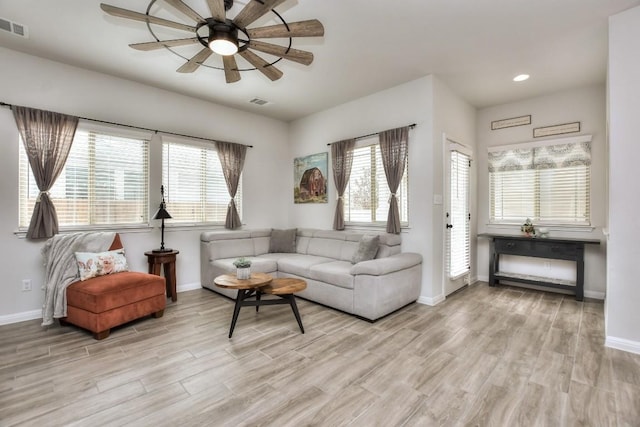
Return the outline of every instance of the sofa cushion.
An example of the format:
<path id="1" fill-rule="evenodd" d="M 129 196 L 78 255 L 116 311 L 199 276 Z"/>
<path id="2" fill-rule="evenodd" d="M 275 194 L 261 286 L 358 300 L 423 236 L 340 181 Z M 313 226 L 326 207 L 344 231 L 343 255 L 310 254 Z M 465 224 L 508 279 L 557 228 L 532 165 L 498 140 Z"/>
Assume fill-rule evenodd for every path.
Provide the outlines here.
<path id="1" fill-rule="evenodd" d="M 322 263 L 311 266 L 309 270 L 309 277 L 316 280 L 348 289 L 353 289 L 354 283 L 354 276 L 350 274 L 352 264 L 347 261 L 334 261 L 332 262 Z"/>
<path id="2" fill-rule="evenodd" d="M 295 229 L 281 230 L 273 229 L 271 233 L 269 249 L 269 253 L 296 253 L 296 236 L 297 230 Z"/>
<path id="3" fill-rule="evenodd" d="M 329 257 L 334 259 L 339 259 L 340 255 L 341 255 L 343 246 L 345 242 L 344 240 L 339 240 L 327 238 L 317 238 L 315 237 L 310 240 L 308 247 L 307 254 L 312 255 L 324 257 Z"/>
<path id="4" fill-rule="evenodd" d="M 308 255 L 294 254 L 289 254 L 278 259 L 277 266 L 278 271 L 305 277 L 309 277 L 309 271 L 312 266 L 319 264 L 335 261 L 335 260 L 331 258 Z"/>
<path id="5" fill-rule="evenodd" d="M 269 259 L 263 256 L 259 257 L 245 257 L 251 261 L 251 271 L 254 272 L 269 273 L 277 271 L 278 268 L 277 261 L 273 259 Z M 223 259 L 219 259 L 212 262 L 213 266 L 221 269 L 230 273 L 235 273 L 236 268 L 232 263 L 238 258 L 227 258 Z"/>
<path id="6" fill-rule="evenodd" d="M 379 242 L 380 238 L 379 235 L 363 235 L 360 240 L 358 247 L 356 251 L 353 255 L 351 259 L 351 263 L 355 264 L 359 262 L 374 259 L 378 251 Z"/>

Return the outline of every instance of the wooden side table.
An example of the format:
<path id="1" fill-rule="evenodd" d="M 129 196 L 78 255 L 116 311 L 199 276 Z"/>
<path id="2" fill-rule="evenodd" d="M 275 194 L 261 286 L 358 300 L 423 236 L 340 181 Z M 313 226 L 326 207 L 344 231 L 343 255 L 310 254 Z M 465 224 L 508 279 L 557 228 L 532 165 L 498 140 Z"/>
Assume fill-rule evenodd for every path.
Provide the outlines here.
<path id="1" fill-rule="evenodd" d="M 166 282 L 166 294 L 171 297 L 172 301 L 177 301 L 176 280 L 176 269 L 175 271 L 176 256 L 180 252 L 176 250 L 172 250 L 169 252 L 156 252 L 150 251 L 144 252 L 148 259 L 148 270 L 149 274 L 161 275 L 161 266 L 164 266 L 164 275 Z"/>

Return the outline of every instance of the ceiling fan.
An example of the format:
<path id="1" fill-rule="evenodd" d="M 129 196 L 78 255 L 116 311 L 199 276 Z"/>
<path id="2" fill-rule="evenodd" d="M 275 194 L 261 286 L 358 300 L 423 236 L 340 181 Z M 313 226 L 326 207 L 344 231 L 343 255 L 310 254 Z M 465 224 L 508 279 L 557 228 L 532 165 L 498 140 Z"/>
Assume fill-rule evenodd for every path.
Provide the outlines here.
<path id="1" fill-rule="evenodd" d="M 149 14 L 150 9 L 157 0 L 150 1 L 146 14 L 101 3 L 100 8 L 110 15 L 137 21 L 145 22 L 156 41 L 130 44 L 132 48 L 143 51 L 199 44 L 205 47 L 176 70 L 181 73 L 192 73 L 214 53 L 221 55 L 226 82 L 231 83 L 241 80 L 240 71 L 258 70 L 272 81 L 278 80 L 284 73 L 273 65 L 284 58 L 307 66 L 312 63 L 314 55 L 310 52 L 291 48 L 292 37 L 315 37 L 324 35 L 324 26 L 316 19 L 288 23 L 273 9 L 287 0 L 250 0 L 238 14 L 231 20 L 226 15 L 233 5 L 233 0 L 206 0 L 211 17 L 205 18 L 181 0 L 162 0 L 166 3 L 197 23 L 189 25 L 157 17 Z M 161 40 L 153 33 L 150 23 L 192 33 L 192 37 L 167 40 Z M 280 24 L 254 28 L 246 28 L 270 11 L 275 14 Z M 256 40 L 266 38 L 289 38 L 288 47 Z M 234 55 L 239 55 L 255 68 L 239 69 Z M 256 50 L 279 58 L 269 62 L 252 51 Z"/>

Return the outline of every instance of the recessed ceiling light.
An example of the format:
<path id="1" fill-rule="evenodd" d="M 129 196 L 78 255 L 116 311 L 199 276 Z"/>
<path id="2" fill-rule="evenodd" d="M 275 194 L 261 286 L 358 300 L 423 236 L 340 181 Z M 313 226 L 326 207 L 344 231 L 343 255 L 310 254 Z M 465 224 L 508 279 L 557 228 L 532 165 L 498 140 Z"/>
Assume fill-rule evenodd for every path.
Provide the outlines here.
<path id="1" fill-rule="evenodd" d="M 529 79 L 530 76 L 527 74 L 521 74 L 513 78 L 513 81 L 517 82 L 521 82 L 526 80 Z"/>

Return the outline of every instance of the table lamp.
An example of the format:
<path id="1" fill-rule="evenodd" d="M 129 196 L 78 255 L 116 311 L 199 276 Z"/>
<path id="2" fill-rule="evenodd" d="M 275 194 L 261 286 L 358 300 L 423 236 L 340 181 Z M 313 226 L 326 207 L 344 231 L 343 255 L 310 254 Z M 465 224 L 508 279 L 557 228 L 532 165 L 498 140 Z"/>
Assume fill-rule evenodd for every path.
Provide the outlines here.
<path id="1" fill-rule="evenodd" d="M 156 220 L 159 219 L 161 220 L 161 245 L 159 249 L 153 249 L 152 252 L 157 253 L 171 252 L 172 249 L 164 247 L 164 231 L 165 227 L 164 222 L 165 219 L 172 219 L 171 215 L 167 212 L 166 207 L 164 196 L 164 187 L 165 186 L 161 185 L 161 190 L 162 200 L 159 207 L 157 211 L 154 215 L 152 219 Z"/>

